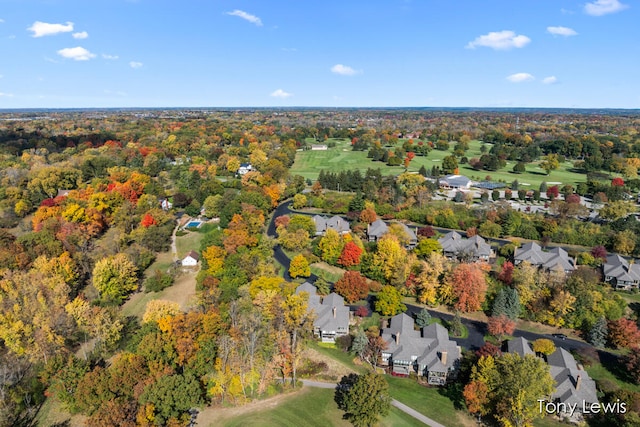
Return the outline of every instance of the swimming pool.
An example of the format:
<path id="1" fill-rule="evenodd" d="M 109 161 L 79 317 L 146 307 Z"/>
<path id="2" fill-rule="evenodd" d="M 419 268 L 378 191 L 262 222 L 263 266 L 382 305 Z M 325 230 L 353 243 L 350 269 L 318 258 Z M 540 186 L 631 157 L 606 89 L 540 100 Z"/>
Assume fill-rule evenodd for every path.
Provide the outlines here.
<path id="1" fill-rule="evenodd" d="M 201 221 L 191 221 L 185 225 L 185 228 L 195 228 L 199 227 L 202 223 Z"/>

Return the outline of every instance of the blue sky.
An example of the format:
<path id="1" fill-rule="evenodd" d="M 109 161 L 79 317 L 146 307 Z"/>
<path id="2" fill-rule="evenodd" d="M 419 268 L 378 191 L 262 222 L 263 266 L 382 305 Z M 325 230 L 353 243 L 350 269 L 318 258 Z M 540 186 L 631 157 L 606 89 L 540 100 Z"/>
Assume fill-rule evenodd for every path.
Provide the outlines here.
<path id="1" fill-rule="evenodd" d="M 215 0 L 0 0 L 0 108 L 305 106 L 332 107 L 533 107 L 640 108 L 640 3 L 634 0 L 320 0 L 219 1 Z"/>

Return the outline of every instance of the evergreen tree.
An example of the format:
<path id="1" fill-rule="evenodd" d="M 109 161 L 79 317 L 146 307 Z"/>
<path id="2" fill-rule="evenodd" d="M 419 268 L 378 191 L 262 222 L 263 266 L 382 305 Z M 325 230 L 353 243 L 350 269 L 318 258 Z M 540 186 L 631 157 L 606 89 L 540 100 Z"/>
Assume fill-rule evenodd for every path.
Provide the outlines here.
<path id="1" fill-rule="evenodd" d="M 608 334 L 608 330 L 607 323 L 605 317 L 600 317 L 594 324 L 589 332 L 588 337 L 588 341 L 592 344 L 597 347 L 604 347 L 606 343 Z"/>
<path id="2" fill-rule="evenodd" d="M 494 300 L 492 310 L 492 317 L 496 317 L 502 315 L 506 316 L 513 320 L 517 319 L 521 311 L 521 307 L 518 293 L 516 289 L 508 287 L 503 287 L 497 294 Z"/>
<path id="3" fill-rule="evenodd" d="M 363 354 L 366 349 L 369 342 L 367 335 L 360 329 L 359 329 L 353 339 L 351 346 L 351 352 L 359 357 Z"/>
<path id="4" fill-rule="evenodd" d="M 511 187 L 510 185 L 511 190 L 517 191 L 519 188 L 519 183 L 517 179 L 511 183 Z"/>
<path id="5" fill-rule="evenodd" d="M 358 191 L 349 204 L 349 211 L 355 211 L 359 212 L 363 210 L 364 208 L 364 198 L 361 192 L 358 189 Z"/>
<path id="6" fill-rule="evenodd" d="M 542 193 L 546 192 L 548 187 L 546 182 L 543 181 L 540 185 L 539 190 Z"/>
<path id="7" fill-rule="evenodd" d="M 431 316 L 427 309 L 423 309 L 419 312 L 418 313 L 416 319 L 416 323 L 418 327 L 422 328 L 428 326 L 430 322 L 431 318 Z"/>
<path id="8" fill-rule="evenodd" d="M 420 172 L 418 173 L 424 177 L 428 176 L 427 175 L 427 171 L 424 165 L 421 165 L 418 172 Z"/>
<path id="9" fill-rule="evenodd" d="M 449 325 L 449 331 L 452 335 L 456 337 L 460 337 L 462 334 L 463 327 L 460 314 L 460 311 L 456 310 L 455 314 Z"/>

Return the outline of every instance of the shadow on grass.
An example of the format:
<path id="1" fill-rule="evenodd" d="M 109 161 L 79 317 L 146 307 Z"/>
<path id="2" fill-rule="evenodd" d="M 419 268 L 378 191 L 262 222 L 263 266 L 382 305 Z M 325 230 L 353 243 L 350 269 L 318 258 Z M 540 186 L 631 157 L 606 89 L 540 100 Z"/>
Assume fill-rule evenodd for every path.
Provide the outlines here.
<path id="1" fill-rule="evenodd" d="M 453 403 L 455 410 L 466 410 L 466 406 L 463 394 L 463 385 L 458 381 L 456 381 L 438 389 L 438 393 L 443 396 L 449 399 Z"/>
<path id="2" fill-rule="evenodd" d="M 633 302 L 628 305 L 630 309 L 634 311 L 637 316 L 640 317 L 640 303 L 636 302 Z"/>
<path id="3" fill-rule="evenodd" d="M 599 350 L 598 353 L 602 367 L 611 373 L 614 377 L 620 381 L 625 382 L 634 382 L 629 376 L 628 372 L 620 360 L 620 357 L 611 353 L 604 351 Z"/>

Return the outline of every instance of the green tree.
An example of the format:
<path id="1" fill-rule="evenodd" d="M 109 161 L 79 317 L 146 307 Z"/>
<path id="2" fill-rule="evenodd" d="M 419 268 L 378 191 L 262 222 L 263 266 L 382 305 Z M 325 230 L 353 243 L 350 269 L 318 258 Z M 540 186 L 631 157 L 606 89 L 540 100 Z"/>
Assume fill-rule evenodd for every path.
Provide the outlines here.
<path id="1" fill-rule="evenodd" d="M 443 158 L 442 163 L 442 169 L 445 174 L 449 174 L 454 173 L 454 171 L 458 169 L 458 162 L 455 156 L 451 155 Z"/>
<path id="2" fill-rule="evenodd" d="M 376 424 L 380 416 L 385 416 L 390 412 L 391 399 L 388 385 L 384 377 L 378 374 L 370 372 L 362 375 L 352 374 L 343 377 L 336 388 L 335 396 L 335 400 L 339 408 L 345 412 L 344 418 L 350 422 L 356 427 L 368 427 Z"/>
<path id="3" fill-rule="evenodd" d="M 215 195 L 211 195 L 206 198 L 203 203 L 203 207 L 205 212 L 205 215 L 210 218 L 218 217 L 220 211 L 223 198 L 221 195 L 217 194 Z"/>
<path id="4" fill-rule="evenodd" d="M 505 315 L 513 320 L 517 319 L 520 314 L 521 307 L 518 292 L 516 289 L 509 287 L 503 287 L 496 295 L 493 304 L 491 315 L 495 317 L 502 315 Z"/>
<path id="5" fill-rule="evenodd" d="M 513 168 L 513 172 L 518 173 L 518 174 L 526 172 L 526 170 L 525 163 L 520 161 L 515 164 Z"/>
<path id="6" fill-rule="evenodd" d="M 93 284 L 100 294 L 102 298 L 120 303 L 129 293 L 135 291 L 138 286 L 137 268 L 129 259 L 125 254 L 119 253 L 119 254 L 99 260 L 96 264 L 93 270 Z"/>
<path id="7" fill-rule="evenodd" d="M 162 425 L 172 418 L 178 419 L 190 409 L 203 404 L 203 392 L 200 383 L 193 375 L 189 374 L 182 375 L 176 374 L 163 376 L 155 382 L 146 387 L 140 396 L 139 401 L 142 405 L 149 403 L 153 404 L 155 411 L 155 421 L 158 425 Z"/>
<path id="8" fill-rule="evenodd" d="M 366 350 L 369 343 L 369 339 L 362 329 L 358 329 L 353 339 L 351 346 L 351 352 L 359 357 L 363 355 Z"/>
<path id="9" fill-rule="evenodd" d="M 381 291 L 378 294 L 375 303 L 375 310 L 384 316 L 392 316 L 397 314 L 406 310 L 406 306 L 402 302 L 402 296 L 398 289 L 392 286 L 388 285 L 383 287 Z"/>
<path id="10" fill-rule="evenodd" d="M 307 203 L 307 199 L 305 195 L 301 194 L 296 194 L 293 198 L 293 202 L 292 204 L 294 209 L 300 209 L 306 207 Z"/>
<path id="11" fill-rule="evenodd" d="M 431 320 L 431 316 L 428 310 L 423 308 L 417 315 L 416 318 L 416 325 L 421 328 L 428 326 Z"/>
<path id="12" fill-rule="evenodd" d="M 430 239 L 426 238 L 419 241 L 417 245 L 414 250 L 414 252 L 419 258 L 426 259 L 431 253 L 435 252 L 442 253 L 442 248 L 439 242 L 434 239 Z"/>
<path id="13" fill-rule="evenodd" d="M 344 239 L 340 236 L 338 232 L 331 228 L 326 230 L 325 235 L 320 240 L 318 244 L 318 248 L 320 251 L 322 260 L 330 264 L 335 265 L 341 254 L 345 244 Z"/>

